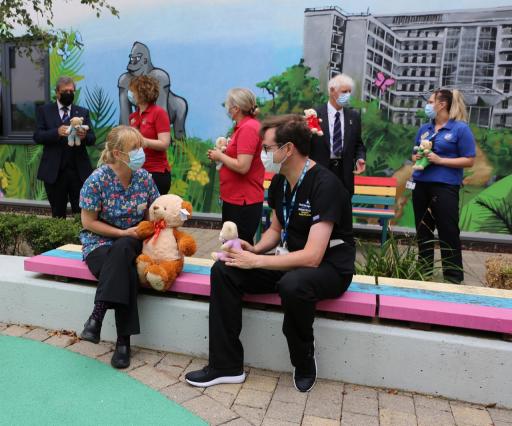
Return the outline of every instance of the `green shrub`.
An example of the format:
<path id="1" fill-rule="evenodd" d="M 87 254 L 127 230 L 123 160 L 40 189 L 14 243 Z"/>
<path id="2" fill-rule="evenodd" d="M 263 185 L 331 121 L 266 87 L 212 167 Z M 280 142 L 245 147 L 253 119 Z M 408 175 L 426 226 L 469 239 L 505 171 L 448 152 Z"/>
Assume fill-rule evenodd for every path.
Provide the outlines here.
<path id="1" fill-rule="evenodd" d="M 0 214 L 0 253 L 5 254 L 16 255 L 20 255 L 20 244 L 24 241 L 35 255 L 58 247 L 65 244 L 80 244 L 78 236 L 81 229 L 80 220 L 76 217 L 70 220 L 45 217 L 39 217 L 32 215 Z"/>
<path id="2" fill-rule="evenodd" d="M 382 247 L 368 242 L 359 243 L 360 248 L 364 261 L 356 261 L 356 274 L 369 275 L 379 277 L 390 277 L 404 279 L 425 281 L 431 279 L 434 272 L 443 270 L 439 260 L 435 261 L 433 269 L 429 269 L 419 258 L 416 243 L 413 239 L 401 240 L 406 244 L 400 244 L 401 241 L 391 236 Z"/>

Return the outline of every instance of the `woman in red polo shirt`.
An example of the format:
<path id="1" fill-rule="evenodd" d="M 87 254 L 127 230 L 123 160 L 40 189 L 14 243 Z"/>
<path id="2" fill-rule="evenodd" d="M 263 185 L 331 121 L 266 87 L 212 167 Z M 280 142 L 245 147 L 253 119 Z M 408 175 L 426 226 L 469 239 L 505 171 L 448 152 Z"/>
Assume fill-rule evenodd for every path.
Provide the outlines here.
<path id="1" fill-rule="evenodd" d="M 224 154 L 218 150 L 208 150 L 208 159 L 223 162 L 219 172 L 220 180 L 220 197 L 223 201 L 222 208 L 222 221 L 232 221 L 237 224 L 239 238 L 252 243 L 256 231 L 261 220 L 264 191 L 263 187 L 264 169 L 260 156 L 261 152 L 260 123 L 255 119 L 257 108 L 255 95 L 249 89 L 235 88 L 228 92 L 225 104 L 228 114 L 236 123 L 230 142 Z"/>
<path id="2" fill-rule="evenodd" d="M 144 138 L 143 141 L 143 146 L 146 158 L 143 168 L 150 172 L 157 187 L 160 194 L 168 194 L 171 184 L 171 168 L 167 158 L 167 149 L 169 148 L 171 139 L 170 132 L 170 121 L 167 112 L 162 108 L 155 104 L 159 95 L 159 83 L 155 78 L 148 76 L 137 76 L 130 83 L 129 88 L 132 93 L 137 109 L 129 117 L 130 126 L 138 129 Z"/>

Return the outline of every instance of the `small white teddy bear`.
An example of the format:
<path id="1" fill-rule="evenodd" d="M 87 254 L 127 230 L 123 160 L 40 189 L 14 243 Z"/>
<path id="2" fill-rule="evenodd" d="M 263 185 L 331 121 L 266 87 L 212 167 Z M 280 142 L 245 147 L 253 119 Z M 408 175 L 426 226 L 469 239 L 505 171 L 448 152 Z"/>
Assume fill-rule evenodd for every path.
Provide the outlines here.
<path id="1" fill-rule="evenodd" d="M 219 136 L 216 140 L 215 145 L 215 149 L 220 151 L 223 152 L 226 150 L 228 145 L 230 141 L 230 138 L 220 137 Z M 223 164 L 221 161 L 217 161 L 216 164 L 216 170 L 220 170 Z"/>
<path id="2" fill-rule="evenodd" d="M 81 142 L 80 138 L 77 133 L 78 129 L 89 130 L 89 126 L 83 124 L 83 117 L 72 117 L 70 120 L 70 124 L 66 132 L 68 135 L 68 145 L 72 147 L 75 146 L 80 146 Z"/>

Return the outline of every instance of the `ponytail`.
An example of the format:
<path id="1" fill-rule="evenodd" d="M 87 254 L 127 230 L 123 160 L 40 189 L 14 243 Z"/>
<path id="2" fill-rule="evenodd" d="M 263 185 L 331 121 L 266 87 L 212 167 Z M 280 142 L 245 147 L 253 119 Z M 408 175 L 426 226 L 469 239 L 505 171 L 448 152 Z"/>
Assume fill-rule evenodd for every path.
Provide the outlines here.
<path id="1" fill-rule="evenodd" d="M 453 120 L 468 122 L 468 117 L 466 105 L 462 94 L 459 90 L 455 89 L 452 92 L 452 103 L 451 107 L 449 111 L 449 118 Z"/>
<path id="2" fill-rule="evenodd" d="M 130 142 L 135 142 L 142 146 L 142 137 L 140 133 L 137 129 L 124 125 L 120 125 L 113 128 L 106 137 L 105 146 L 100 156 L 97 166 L 98 167 L 104 164 L 112 164 L 116 162 L 116 158 L 114 156 L 113 151 L 116 150 L 122 151 Z"/>

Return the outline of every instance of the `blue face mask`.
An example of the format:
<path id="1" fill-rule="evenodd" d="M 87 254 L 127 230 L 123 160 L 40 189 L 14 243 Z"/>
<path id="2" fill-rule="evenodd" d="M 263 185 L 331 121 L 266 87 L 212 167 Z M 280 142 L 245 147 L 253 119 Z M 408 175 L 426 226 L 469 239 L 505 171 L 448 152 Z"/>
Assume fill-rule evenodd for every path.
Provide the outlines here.
<path id="1" fill-rule="evenodd" d="M 127 163 L 125 162 L 132 171 L 136 171 L 142 167 L 145 161 L 145 154 L 143 148 L 139 148 L 129 152 L 128 154 L 129 156 L 129 162 Z"/>
<path id="2" fill-rule="evenodd" d="M 432 120 L 433 118 L 434 120 L 436 116 L 436 112 L 433 104 L 426 104 L 424 108 L 424 111 L 428 118 Z"/>
<path id="3" fill-rule="evenodd" d="M 343 93 L 337 98 L 336 102 L 339 106 L 344 107 L 348 105 L 351 97 L 351 93 L 349 92 L 345 93 Z"/>
<path id="4" fill-rule="evenodd" d="M 129 101 L 132 105 L 136 106 L 137 104 L 135 100 L 135 98 L 132 91 L 130 90 L 128 90 L 127 95 Z"/>

